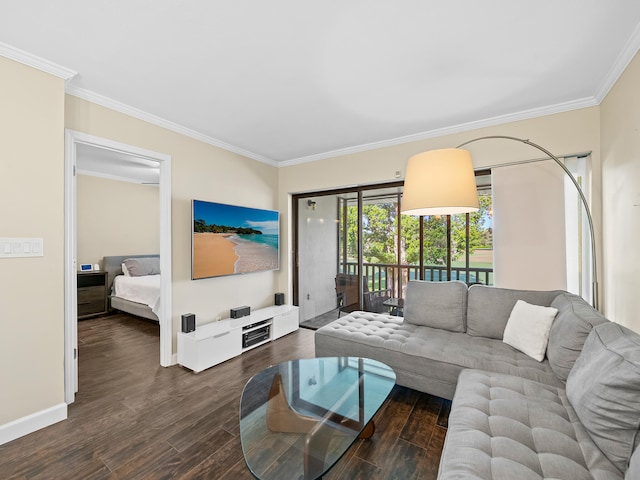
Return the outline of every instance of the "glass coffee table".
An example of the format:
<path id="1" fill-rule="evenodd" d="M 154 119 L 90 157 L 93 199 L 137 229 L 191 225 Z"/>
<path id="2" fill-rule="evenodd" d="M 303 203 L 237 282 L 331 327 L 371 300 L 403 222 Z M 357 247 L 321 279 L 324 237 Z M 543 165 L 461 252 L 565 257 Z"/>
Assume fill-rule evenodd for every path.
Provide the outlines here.
<path id="1" fill-rule="evenodd" d="M 243 453 L 247 466 L 255 477 L 262 480 L 310 480 L 320 478 L 340 459 L 357 438 L 370 438 L 375 428 L 371 419 L 379 409 L 395 384 L 395 374 L 391 368 L 378 361 L 356 357 L 326 357 L 320 358 L 295 360 L 272 366 L 251 378 L 243 390 L 240 408 L 240 433 Z"/>

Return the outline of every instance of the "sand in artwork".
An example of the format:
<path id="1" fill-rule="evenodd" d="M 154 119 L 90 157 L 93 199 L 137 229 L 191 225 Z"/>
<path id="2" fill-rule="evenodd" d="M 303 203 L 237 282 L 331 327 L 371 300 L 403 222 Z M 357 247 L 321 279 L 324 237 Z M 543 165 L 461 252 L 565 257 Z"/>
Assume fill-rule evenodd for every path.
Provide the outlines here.
<path id="1" fill-rule="evenodd" d="M 229 238 L 231 234 L 196 233 L 193 237 L 194 258 L 193 263 L 193 278 L 205 278 L 214 276 L 234 274 L 235 262 L 239 259 L 234 250 L 235 244 Z M 215 251 L 215 255 L 210 253 Z"/>
<path id="2" fill-rule="evenodd" d="M 236 243 L 235 252 L 239 257 L 235 265 L 235 273 L 245 273 L 264 270 L 272 270 L 278 268 L 278 253 L 277 249 L 267 245 L 245 240 L 239 237 L 232 237 L 232 241 Z"/>

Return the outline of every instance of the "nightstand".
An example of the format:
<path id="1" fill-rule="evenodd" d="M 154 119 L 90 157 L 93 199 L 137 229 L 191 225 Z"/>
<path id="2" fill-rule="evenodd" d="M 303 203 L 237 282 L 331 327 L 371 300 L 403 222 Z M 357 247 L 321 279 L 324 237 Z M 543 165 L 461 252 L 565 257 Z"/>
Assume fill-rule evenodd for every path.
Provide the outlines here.
<path id="1" fill-rule="evenodd" d="M 107 272 L 95 271 L 93 272 L 77 272 L 77 309 L 78 319 L 82 319 L 97 315 L 107 314 Z"/>

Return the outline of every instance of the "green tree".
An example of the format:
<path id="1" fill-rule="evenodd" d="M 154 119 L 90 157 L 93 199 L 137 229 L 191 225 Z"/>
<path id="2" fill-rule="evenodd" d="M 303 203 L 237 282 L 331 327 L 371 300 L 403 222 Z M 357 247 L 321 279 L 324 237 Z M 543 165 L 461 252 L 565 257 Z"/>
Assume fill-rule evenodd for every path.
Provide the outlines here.
<path id="1" fill-rule="evenodd" d="M 488 240 L 488 231 L 484 226 L 485 220 L 491 207 L 491 196 L 487 195 L 479 195 L 479 210 L 469 214 L 469 254 L 473 253 L 476 249 L 488 246 L 492 243 L 487 244 Z M 466 247 L 466 230 L 465 226 L 466 220 L 466 215 L 456 215 L 452 217 L 452 259 L 457 260 L 464 254 Z"/>
<path id="2" fill-rule="evenodd" d="M 390 201 L 385 203 L 367 204 L 363 205 L 363 258 L 366 263 L 395 263 L 399 260 L 403 265 L 415 265 L 419 264 L 420 247 L 419 230 L 421 217 L 402 215 L 401 222 L 400 252 L 398 249 L 398 214 L 397 203 Z M 424 265 L 445 265 L 447 257 L 447 223 L 446 216 L 435 215 L 423 217 L 424 225 Z M 491 246 L 491 231 L 484 226 L 491 204 L 491 195 L 479 195 L 480 210 L 469 214 L 469 253 L 473 253 L 478 248 Z M 459 259 L 466 251 L 466 214 L 451 216 L 451 252 L 453 261 Z M 357 240 L 358 219 L 357 214 L 357 206 L 355 204 L 347 206 L 347 232 L 348 258 L 353 261 L 357 258 L 358 249 Z"/>
<path id="3" fill-rule="evenodd" d="M 424 252 L 423 256 L 425 265 L 446 265 L 447 255 L 447 225 L 446 216 L 435 215 L 424 217 Z"/>
<path id="4" fill-rule="evenodd" d="M 358 237 L 357 233 L 358 227 L 358 210 L 356 205 L 350 205 L 347 209 L 347 257 L 350 259 L 355 261 L 357 259 L 358 251 Z"/>
<path id="5" fill-rule="evenodd" d="M 415 265 L 419 265 L 420 248 L 419 223 L 419 217 L 414 216 L 402 215 L 401 222 L 401 243 L 402 247 L 401 256 L 401 262 L 404 264 Z"/>
<path id="6" fill-rule="evenodd" d="M 372 204 L 363 206 L 363 256 L 368 263 L 396 263 L 398 258 L 397 245 L 397 206 L 393 203 L 386 203 L 382 204 Z"/>

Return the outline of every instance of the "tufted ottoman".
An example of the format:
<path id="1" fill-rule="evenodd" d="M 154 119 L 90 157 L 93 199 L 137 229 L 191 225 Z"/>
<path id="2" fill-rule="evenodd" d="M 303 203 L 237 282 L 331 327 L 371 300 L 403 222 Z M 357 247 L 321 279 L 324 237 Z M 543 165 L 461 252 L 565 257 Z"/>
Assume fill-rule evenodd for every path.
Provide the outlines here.
<path id="1" fill-rule="evenodd" d="M 315 337 L 316 356 L 332 356 L 349 355 L 376 359 L 392 367 L 396 373 L 396 383 L 401 385 L 448 399 L 453 398 L 459 374 L 465 369 L 472 368 L 515 375 L 560 387 L 564 385 L 553 372 L 548 361 L 539 362 L 497 339 L 471 336 L 464 333 L 417 325 L 405 322 L 399 317 L 368 312 L 356 311 L 317 330 Z"/>

